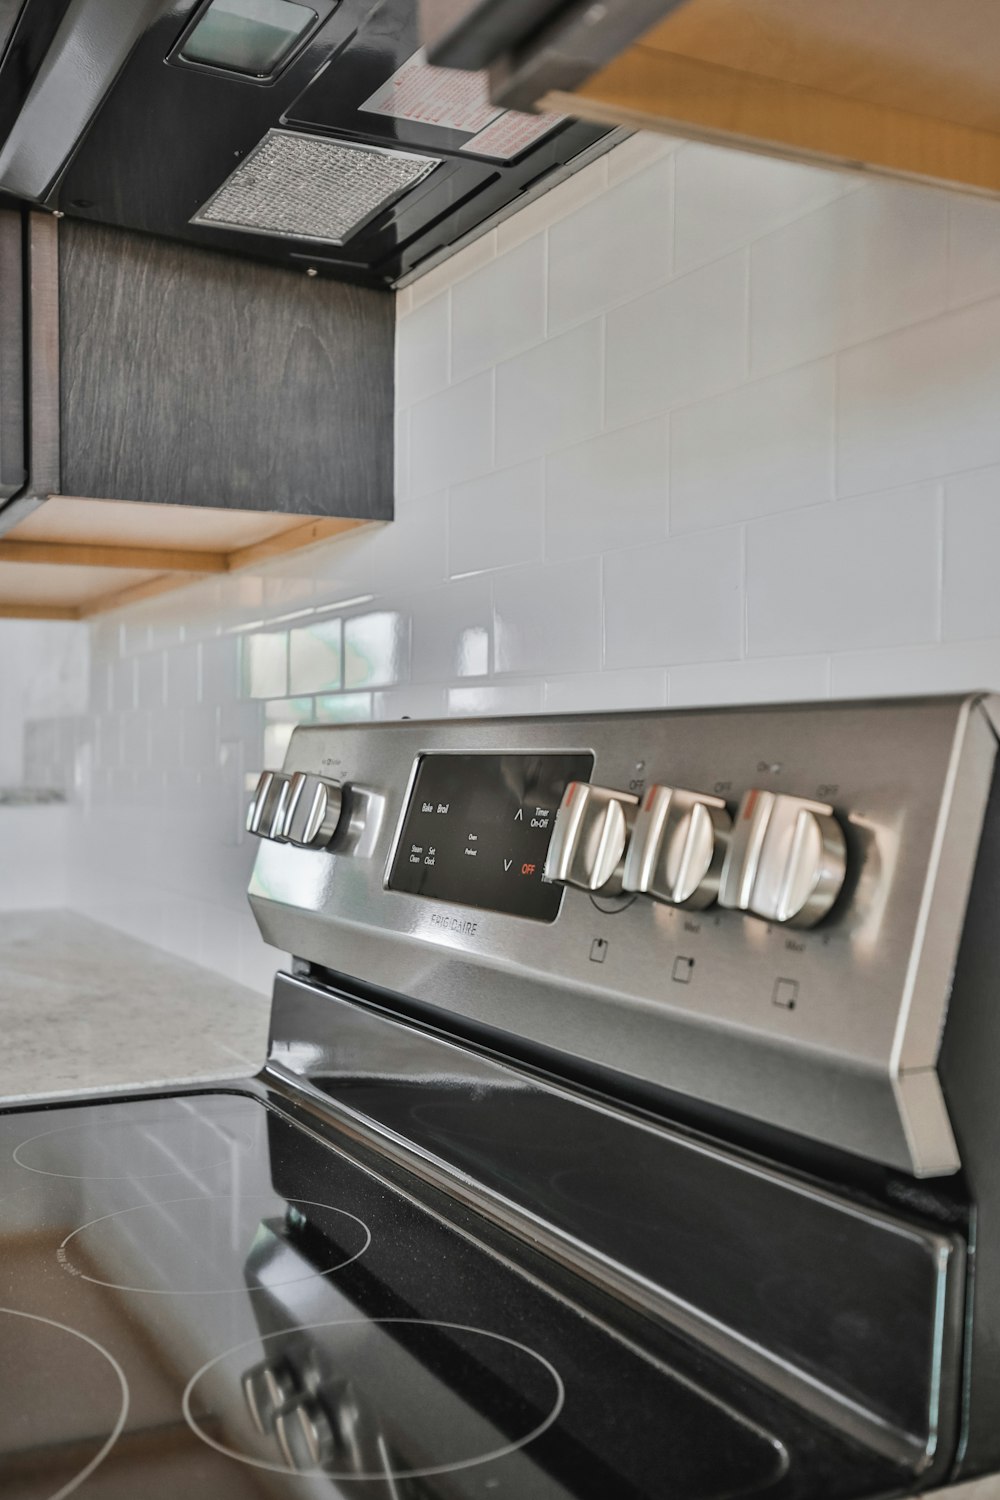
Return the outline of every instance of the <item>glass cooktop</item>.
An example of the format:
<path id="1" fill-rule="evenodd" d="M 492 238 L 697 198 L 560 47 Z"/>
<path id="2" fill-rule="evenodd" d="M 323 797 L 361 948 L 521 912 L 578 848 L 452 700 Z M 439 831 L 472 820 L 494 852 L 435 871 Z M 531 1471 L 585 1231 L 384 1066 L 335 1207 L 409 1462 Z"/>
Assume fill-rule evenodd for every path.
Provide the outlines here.
<path id="1" fill-rule="evenodd" d="M 0 1115 L 0 1339 L 0 1491 L 7 1500 L 50 1500 L 69 1495 L 127 1500 L 187 1497 L 367 1497 L 376 1500 L 665 1500 L 706 1500 L 767 1490 L 782 1497 L 798 1493 L 785 1446 L 760 1424 L 652 1358 L 254 1096 L 218 1092 Z"/>

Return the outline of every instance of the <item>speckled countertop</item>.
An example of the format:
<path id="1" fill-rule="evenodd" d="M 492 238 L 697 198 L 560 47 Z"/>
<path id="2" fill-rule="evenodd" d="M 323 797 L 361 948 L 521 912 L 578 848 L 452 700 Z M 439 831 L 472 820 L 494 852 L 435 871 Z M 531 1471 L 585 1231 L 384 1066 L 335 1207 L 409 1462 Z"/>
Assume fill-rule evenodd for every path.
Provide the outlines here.
<path id="1" fill-rule="evenodd" d="M 270 999 L 225 978 L 68 910 L 0 912 L 0 1102 L 32 1098 L 249 1075 L 259 1069 L 265 1059 Z"/>

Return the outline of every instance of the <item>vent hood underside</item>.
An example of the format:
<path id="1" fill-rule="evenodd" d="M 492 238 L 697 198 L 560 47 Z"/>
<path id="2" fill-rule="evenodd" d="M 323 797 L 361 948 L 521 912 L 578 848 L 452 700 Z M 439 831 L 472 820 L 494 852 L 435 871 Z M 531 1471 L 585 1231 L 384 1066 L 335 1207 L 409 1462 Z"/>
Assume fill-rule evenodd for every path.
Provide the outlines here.
<path id="1" fill-rule="evenodd" d="M 203 0 L 70 0 L 53 30 L 54 0 L 25 0 L 0 58 L 0 100 L 17 95 L 21 108 L 0 145 L 0 190 L 72 216 L 195 243 L 376 286 L 394 285 L 608 146 L 617 133 L 577 121 L 504 114 L 490 107 L 478 76 L 426 68 L 419 50 L 416 0 L 309 0 L 317 17 L 305 40 L 267 78 L 192 62 L 183 49 L 210 6 Z"/>

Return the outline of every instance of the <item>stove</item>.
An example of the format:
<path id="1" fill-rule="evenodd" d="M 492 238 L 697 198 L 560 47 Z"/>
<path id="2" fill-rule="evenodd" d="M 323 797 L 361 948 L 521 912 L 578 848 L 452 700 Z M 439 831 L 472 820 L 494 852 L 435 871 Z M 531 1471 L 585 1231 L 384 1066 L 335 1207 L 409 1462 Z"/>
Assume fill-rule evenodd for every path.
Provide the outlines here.
<path id="1" fill-rule="evenodd" d="M 897 1496 L 1000 1470 L 1000 1191 L 994 1081 L 1000 1010 L 992 1001 L 1000 845 L 997 705 L 984 696 L 752 709 L 300 728 L 281 771 L 262 775 L 247 820 L 261 842 L 249 896 L 263 935 L 297 957 L 275 981 L 268 1062 L 247 1081 L 1 1111 L 0 1492 L 6 1497 L 369 1497 L 373 1500 L 706 1500 Z"/>

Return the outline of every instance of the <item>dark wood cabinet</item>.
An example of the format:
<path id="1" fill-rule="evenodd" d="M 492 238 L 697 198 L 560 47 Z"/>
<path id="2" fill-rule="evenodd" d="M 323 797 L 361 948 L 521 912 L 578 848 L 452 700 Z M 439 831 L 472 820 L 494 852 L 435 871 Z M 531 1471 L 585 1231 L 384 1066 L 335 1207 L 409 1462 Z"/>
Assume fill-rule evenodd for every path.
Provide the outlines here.
<path id="1" fill-rule="evenodd" d="M 127 231 L 12 209 L 0 214 L 0 614 L 78 618 L 175 585 L 201 573 L 223 572 L 393 516 L 394 297 L 389 293 Z"/>
<path id="2" fill-rule="evenodd" d="M 17 493 L 27 480 L 25 445 L 26 431 L 24 404 L 25 376 L 24 327 L 24 292 L 21 269 L 22 251 L 20 216 L 15 210 L 0 209 L 0 503 Z"/>
<path id="3" fill-rule="evenodd" d="M 393 494 L 393 294 L 102 226 L 64 220 L 59 228 L 61 493 L 115 499 L 372 519 L 391 518 Z"/>

